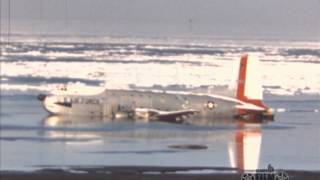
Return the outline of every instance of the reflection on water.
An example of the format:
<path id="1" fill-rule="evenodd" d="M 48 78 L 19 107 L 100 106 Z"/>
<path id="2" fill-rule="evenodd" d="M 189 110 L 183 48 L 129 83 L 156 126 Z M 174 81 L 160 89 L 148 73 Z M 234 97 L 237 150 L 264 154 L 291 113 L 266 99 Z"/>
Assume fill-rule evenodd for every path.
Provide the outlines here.
<path id="1" fill-rule="evenodd" d="M 241 129 L 237 129 L 234 136 L 234 141 L 231 143 L 229 143 L 228 149 L 230 161 L 232 167 L 235 167 L 242 171 L 245 170 L 251 170 L 258 169 L 260 153 L 260 151 L 262 136 L 260 128 L 258 125 L 252 128 L 248 129 L 243 129 L 244 126 L 245 128 L 245 124 L 241 123 L 239 123 L 239 128 Z"/>
<path id="2" fill-rule="evenodd" d="M 182 137 L 184 138 L 190 135 L 191 138 L 205 139 L 209 141 L 213 139 L 219 139 L 222 141 L 226 141 L 227 147 L 225 150 L 227 152 L 230 166 L 236 168 L 240 171 L 258 169 L 259 165 L 260 148 L 262 139 L 261 129 L 261 124 L 256 122 L 249 123 L 232 119 L 218 120 L 203 120 L 205 119 L 189 121 L 181 125 L 157 122 L 135 121 L 126 119 L 118 120 L 103 119 L 98 117 L 70 116 L 48 116 L 41 122 L 45 128 L 50 128 L 46 135 L 55 138 L 97 138 L 94 143 L 98 143 L 97 139 L 101 138 L 99 142 L 103 142 L 103 138 L 107 136 L 120 137 L 119 133 L 123 132 L 127 133 L 127 138 L 136 138 L 148 140 L 151 140 L 155 138 L 166 138 L 177 139 Z M 193 149 L 188 147 L 205 147 L 205 145 L 197 144 L 183 144 L 181 145 L 171 145 L 166 148 L 177 147 L 187 147 L 187 148 L 183 150 L 208 149 L 206 148 L 197 148 Z M 110 151 L 111 152 L 120 154 L 124 152 L 128 153 L 132 151 L 129 150 L 121 150 L 117 151 Z M 143 128 L 143 133 L 137 136 L 137 131 L 141 130 Z M 165 152 L 169 150 L 160 150 L 154 152 Z M 109 151 L 104 151 L 104 153 L 108 153 Z M 148 152 L 143 150 L 140 152 Z"/>
<path id="3" fill-rule="evenodd" d="M 48 116 L 45 118 L 44 118 L 42 122 L 44 126 L 49 127 L 60 127 L 69 126 L 74 127 L 78 125 L 85 125 L 100 124 L 104 122 L 112 122 L 111 120 L 105 119 L 105 120 L 100 117 L 96 116 L 92 117 L 80 116 L 65 116 L 51 115 L 53 116 Z"/>

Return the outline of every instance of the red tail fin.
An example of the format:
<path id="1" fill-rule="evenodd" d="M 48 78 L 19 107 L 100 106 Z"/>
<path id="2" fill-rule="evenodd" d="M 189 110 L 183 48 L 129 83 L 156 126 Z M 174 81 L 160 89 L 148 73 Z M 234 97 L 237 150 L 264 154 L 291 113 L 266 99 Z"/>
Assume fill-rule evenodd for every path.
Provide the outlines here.
<path id="1" fill-rule="evenodd" d="M 253 57 L 248 55 L 245 55 L 241 57 L 241 58 L 239 70 L 238 83 L 236 98 L 244 102 L 253 104 L 260 107 L 265 108 L 267 111 L 268 107 L 263 104 L 262 99 L 262 88 L 260 83 L 261 79 L 259 77 L 259 68 L 257 60 Z M 244 110 L 239 110 L 242 111 L 246 111 Z"/>

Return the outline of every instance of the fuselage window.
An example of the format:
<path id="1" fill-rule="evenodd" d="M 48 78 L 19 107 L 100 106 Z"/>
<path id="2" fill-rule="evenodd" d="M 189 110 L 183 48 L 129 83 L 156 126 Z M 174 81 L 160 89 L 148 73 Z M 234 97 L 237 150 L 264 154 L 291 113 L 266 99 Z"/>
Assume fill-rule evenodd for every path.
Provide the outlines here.
<path id="1" fill-rule="evenodd" d="M 57 104 L 57 105 L 66 107 L 70 108 L 72 105 L 71 98 L 69 97 L 57 97 L 57 101 L 53 104 Z"/>
<path id="2" fill-rule="evenodd" d="M 165 98 L 166 97 L 162 96 L 160 98 L 161 103 L 164 103 L 165 102 Z"/>
<path id="3" fill-rule="evenodd" d="M 90 99 L 86 99 L 85 103 L 88 104 L 92 104 L 92 100 Z"/>
<path id="4" fill-rule="evenodd" d="M 100 104 L 100 101 L 97 99 L 85 99 L 82 101 L 86 104 Z"/>

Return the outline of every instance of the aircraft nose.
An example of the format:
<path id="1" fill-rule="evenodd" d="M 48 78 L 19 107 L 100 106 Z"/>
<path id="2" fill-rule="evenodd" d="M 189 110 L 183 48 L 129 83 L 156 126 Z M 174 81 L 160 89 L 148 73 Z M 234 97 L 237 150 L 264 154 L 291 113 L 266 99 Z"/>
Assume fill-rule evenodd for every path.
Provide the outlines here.
<path id="1" fill-rule="evenodd" d="M 44 101 L 46 97 L 46 95 L 44 94 L 39 94 L 37 97 L 38 100 L 40 101 Z"/>

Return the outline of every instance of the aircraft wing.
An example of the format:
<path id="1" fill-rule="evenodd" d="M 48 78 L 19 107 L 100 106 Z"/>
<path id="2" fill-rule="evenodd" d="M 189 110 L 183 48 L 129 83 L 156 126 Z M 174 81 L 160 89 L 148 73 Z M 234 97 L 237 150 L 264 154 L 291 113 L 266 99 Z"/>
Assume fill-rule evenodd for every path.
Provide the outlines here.
<path id="1" fill-rule="evenodd" d="M 191 109 L 182 110 L 174 111 L 162 111 L 154 109 L 138 108 L 136 108 L 135 111 L 137 113 L 143 113 L 148 114 L 151 120 L 157 120 L 161 121 L 176 122 L 184 120 L 182 119 L 184 118 L 194 114 L 198 113 L 198 111 Z"/>

